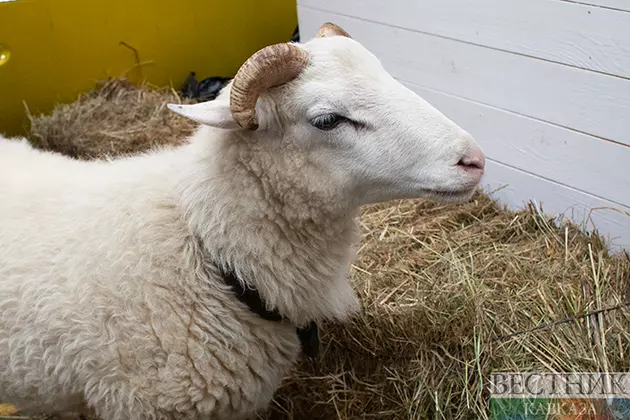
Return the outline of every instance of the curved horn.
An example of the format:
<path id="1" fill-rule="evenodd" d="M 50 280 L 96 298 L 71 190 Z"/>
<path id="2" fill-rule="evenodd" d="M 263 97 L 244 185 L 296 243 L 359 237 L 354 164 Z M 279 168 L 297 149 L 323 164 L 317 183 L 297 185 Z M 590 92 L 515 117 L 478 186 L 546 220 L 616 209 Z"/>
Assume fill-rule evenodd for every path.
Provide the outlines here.
<path id="1" fill-rule="evenodd" d="M 344 29 L 335 24 L 330 22 L 326 22 L 321 26 L 317 32 L 316 37 L 320 38 L 324 37 L 339 36 L 343 36 L 348 38 L 352 38 Z"/>
<path id="2" fill-rule="evenodd" d="M 309 54 L 301 48 L 293 44 L 282 43 L 263 48 L 250 57 L 239 69 L 233 81 L 230 96 L 230 107 L 233 118 L 239 126 L 255 131 L 258 127 L 255 108 L 258 97 L 265 91 L 270 88 L 282 85 L 296 78 L 309 63 Z"/>

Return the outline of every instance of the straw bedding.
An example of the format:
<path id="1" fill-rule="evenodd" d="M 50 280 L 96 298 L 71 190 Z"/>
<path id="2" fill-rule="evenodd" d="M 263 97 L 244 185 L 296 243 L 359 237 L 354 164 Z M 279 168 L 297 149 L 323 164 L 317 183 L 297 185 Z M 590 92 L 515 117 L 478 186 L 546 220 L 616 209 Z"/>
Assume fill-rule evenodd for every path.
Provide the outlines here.
<path id="1" fill-rule="evenodd" d="M 173 113 L 166 108 L 168 102 L 183 102 L 174 90 L 167 88 L 153 89 L 148 86 L 136 87 L 124 79 L 113 79 L 102 83 L 95 89 L 81 96 L 73 103 L 57 106 L 50 115 L 30 116 L 30 141 L 39 148 L 53 150 L 74 157 L 85 159 L 136 153 L 160 146 L 171 146 L 181 144 L 193 131 L 195 127 L 194 123 Z"/>
<path id="2" fill-rule="evenodd" d="M 600 236 L 584 234 L 576 226 L 546 217 L 533 205 L 520 212 L 508 211 L 480 192 L 467 205 L 444 206 L 422 200 L 395 202 L 366 207 L 362 215 L 363 241 L 350 277 L 364 307 L 359 317 L 347 325 L 322 325 L 322 353 L 317 363 L 303 361 L 281 387 L 265 419 L 358 419 L 489 418 L 488 380 L 491 371 L 627 371 L 630 366 L 630 308 L 624 304 L 630 301 L 630 258 L 627 253 L 610 255 Z M 137 88 L 124 81 L 113 80 L 69 105 L 60 105 L 48 116 L 32 117 L 31 140 L 39 146 L 82 158 L 133 153 L 157 146 L 181 143 L 195 126 L 164 109 L 165 102 L 179 100 L 173 90 L 154 90 L 144 86 Z"/>

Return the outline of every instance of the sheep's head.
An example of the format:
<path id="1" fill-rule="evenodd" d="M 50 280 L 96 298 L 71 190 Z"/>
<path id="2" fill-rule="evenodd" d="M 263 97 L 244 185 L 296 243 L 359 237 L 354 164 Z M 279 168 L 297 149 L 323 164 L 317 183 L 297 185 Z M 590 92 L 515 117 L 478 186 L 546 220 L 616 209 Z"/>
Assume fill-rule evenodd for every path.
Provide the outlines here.
<path id="1" fill-rule="evenodd" d="M 382 66 L 378 59 L 336 25 L 328 23 L 321 27 L 315 39 L 303 44 L 279 44 L 267 47 L 254 54 L 240 69 L 232 82 L 215 101 L 191 105 L 168 105 L 172 110 L 205 125 L 228 130 L 239 130 L 242 135 L 260 137 L 262 141 L 289 142 L 305 157 L 305 161 L 320 168 L 359 204 L 371 203 L 401 198 L 425 197 L 444 202 L 459 202 L 469 199 L 484 173 L 485 156 L 471 136 L 412 91 L 393 78 Z"/>

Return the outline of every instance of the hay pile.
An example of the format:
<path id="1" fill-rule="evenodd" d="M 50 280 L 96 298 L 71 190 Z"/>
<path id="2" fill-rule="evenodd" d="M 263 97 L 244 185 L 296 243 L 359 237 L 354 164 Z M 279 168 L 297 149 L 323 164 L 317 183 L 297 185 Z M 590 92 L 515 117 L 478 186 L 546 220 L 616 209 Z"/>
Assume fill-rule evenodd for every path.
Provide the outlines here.
<path id="1" fill-rule="evenodd" d="M 364 208 L 362 223 L 364 237 L 352 275 L 353 283 L 362 300 L 363 312 L 349 325 L 324 325 L 322 329 L 322 355 L 317 363 L 302 362 L 279 390 L 266 419 L 356 419 L 489 418 L 488 379 L 491 371 L 627 371 L 630 367 L 630 309 L 624 304 L 630 301 L 630 258 L 627 253 L 610 256 L 600 237 L 583 234 L 575 226 L 552 221 L 532 207 L 520 212 L 508 212 L 480 192 L 466 205 L 445 206 L 423 201 L 403 201 Z M 126 83 L 109 82 L 110 90 L 95 92 L 70 105 L 58 107 L 50 117 L 34 117 L 31 138 L 39 144 L 82 157 L 133 152 L 170 141 L 167 133 L 178 143 L 193 127 L 162 113 L 164 102 L 174 100 L 170 91 L 152 92 L 144 88 L 136 90 Z"/>
<path id="2" fill-rule="evenodd" d="M 364 239 L 352 278 L 365 308 L 358 320 L 346 326 L 327 326 L 323 341 L 327 347 L 319 366 L 302 365 L 280 390 L 270 418 L 349 419 L 368 418 L 409 419 L 440 418 L 488 418 L 489 401 L 486 389 L 491 371 L 627 371 L 630 366 L 630 311 L 626 308 L 555 325 L 529 332 L 532 328 L 629 302 L 630 260 L 627 255 L 609 257 L 599 237 L 588 237 L 571 225 L 560 228 L 532 208 L 518 213 L 508 212 L 484 195 L 478 194 L 470 203 L 459 206 L 443 206 L 418 200 L 368 207 L 363 213 Z"/>
<path id="3" fill-rule="evenodd" d="M 154 89 L 147 85 L 136 87 L 125 79 L 113 79 L 100 84 L 96 89 L 80 96 L 74 103 L 57 106 L 49 116 L 43 115 L 35 117 L 29 115 L 31 125 L 29 137 L 32 143 L 39 148 L 53 150 L 70 156 L 84 159 L 138 153 L 155 147 L 176 145 L 181 144 L 193 131 L 196 125 L 189 120 L 179 116 L 166 108 L 167 103 L 183 103 L 176 92 L 170 88 Z"/>

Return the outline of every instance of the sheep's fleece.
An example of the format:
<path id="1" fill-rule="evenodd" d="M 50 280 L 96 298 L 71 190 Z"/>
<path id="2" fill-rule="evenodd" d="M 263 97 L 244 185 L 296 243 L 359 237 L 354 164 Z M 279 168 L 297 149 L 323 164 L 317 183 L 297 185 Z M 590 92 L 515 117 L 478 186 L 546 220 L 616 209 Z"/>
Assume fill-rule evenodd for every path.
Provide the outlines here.
<path id="1" fill-rule="evenodd" d="M 204 123 L 186 145 L 119 159 L 85 162 L 31 148 L 25 140 L 0 138 L 0 399 L 26 409 L 50 412 L 90 411 L 107 420 L 203 418 L 220 419 L 247 419 L 266 408 L 280 382 L 294 364 L 301 350 L 295 328 L 323 319 L 344 320 L 359 308 L 347 276 L 358 237 L 356 220 L 361 204 L 410 197 L 428 197 L 451 203 L 469 199 L 483 174 L 484 156 L 472 137 L 387 73 L 376 58 L 353 39 L 328 36 L 271 50 L 287 53 L 306 51 L 310 60 L 294 82 L 268 90 L 254 102 L 257 131 L 241 129 L 231 111 L 229 84 L 215 101 L 170 108 Z M 284 316 L 282 323 L 264 320 L 242 304 L 220 277 L 221 269 L 233 269 L 241 280 L 256 288 L 268 306 Z M 257 77 L 277 77 L 281 72 L 257 71 Z M 264 53 L 262 65 L 277 65 Z M 241 96 L 250 91 L 234 89 Z"/>
<path id="2" fill-rule="evenodd" d="M 233 190 L 243 202 L 204 198 L 214 209 L 188 207 L 177 198 L 183 193 L 192 196 L 213 194 L 204 185 L 203 165 L 221 146 L 221 140 L 207 147 L 205 127 L 189 146 L 111 162 L 83 162 L 32 149 L 25 141 L 0 139 L 0 351 L 0 400 L 11 401 L 21 408 L 57 412 L 81 409 L 85 402 L 104 418 L 188 418 L 209 412 L 220 418 L 239 418 L 266 407 L 280 381 L 294 363 L 300 350 L 294 323 L 264 321 L 240 303 L 215 272 L 214 260 L 231 264 L 223 256 L 241 260 L 238 268 L 246 279 L 274 277 L 265 293 L 275 295 L 280 308 L 295 297 L 283 292 L 284 274 L 303 273 L 304 285 L 291 279 L 296 301 L 324 298 L 332 307 L 307 309 L 303 320 L 297 312 L 300 305 L 283 310 L 298 324 L 310 318 L 323 318 L 330 309 L 341 319 L 357 302 L 342 274 L 352 255 L 348 252 L 354 226 L 344 224 L 317 229 L 315 223 L 301 231 L 311 241 L 290 241 L 272 224 L 248 223 L 248 214 L 267 213 L 267 204 L 251 194 L 248 176 L 224 178 L 220 193 L 228 197 Z M 207 238 L 196 238 L 192 233 L 199 223 L 208 223 Z M 224 247 L 204 250 L 204 239 Z M 338 279 L 319 289 L 317 284 L 336 275 Z M 180 179 L 193 179 L 182 192 Z"/>

